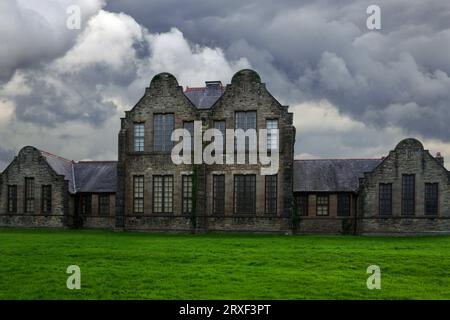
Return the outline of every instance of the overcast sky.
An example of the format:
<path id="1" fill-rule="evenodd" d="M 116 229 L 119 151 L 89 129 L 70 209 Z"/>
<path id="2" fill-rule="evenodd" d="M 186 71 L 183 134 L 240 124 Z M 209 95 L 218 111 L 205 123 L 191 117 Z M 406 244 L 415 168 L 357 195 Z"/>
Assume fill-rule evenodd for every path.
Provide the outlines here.
<path id="1" fill-rule="evenodd" d="M 363 158 L 384 156 L 404 137 L 418 137 L 432 153 L 442 152 L 450 168 L 450 2 L 446 0 L 320 1 L 212 0 L 39 0 L 0 0 L 0 171 L 9 162 L 22 146 L 31 145 L 71 159 L 117 159 L 117 135 L 124 112 L 134 106 L 155 74 L 164 71 L 173 73 L 182 86 L 200 86 L 207 80 L 219 80 L 228 84 L 233 74 L 241 68 L 253 68 L 259 73 L 269 89 L 281 103 L 290 105 L 297 131 L 295 155 L 301 158 Z M 67 7 L 72 4 L 79 5 L 82 15 L 80 31 L 66 28 Z M 366 9 L 371 3 L 381 7 L 381 30 L 368 30 Z"/>

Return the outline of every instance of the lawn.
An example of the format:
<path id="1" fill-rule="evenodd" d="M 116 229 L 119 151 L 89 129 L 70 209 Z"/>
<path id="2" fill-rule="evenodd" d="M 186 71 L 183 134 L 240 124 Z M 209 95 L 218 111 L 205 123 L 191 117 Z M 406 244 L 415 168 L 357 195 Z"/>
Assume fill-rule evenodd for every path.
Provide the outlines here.
<path id="1" fill-rule="evenodd" d="M 34 230 L 0 229 L 0 299 L 450 299 L 450 237 L 443 236 L 406 238 L 384 237 L 253 235 L 211 234 L 194 235 L 184 234 L 160 234 L 81 230 Z M 78 265 L 81 269 L 81 290 L 66 289 L 66 268 L 70 265 Z M 369 265 L 378 265 L 381 269 L 381 290 L 368 290 L 366 286 L 367 275 L 366 270 Z"/>

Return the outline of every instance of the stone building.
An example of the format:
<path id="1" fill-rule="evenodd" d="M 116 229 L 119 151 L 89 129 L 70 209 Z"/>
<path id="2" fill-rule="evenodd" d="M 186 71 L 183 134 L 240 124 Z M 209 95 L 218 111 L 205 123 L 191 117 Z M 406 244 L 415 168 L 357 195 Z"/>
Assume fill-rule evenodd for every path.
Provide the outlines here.
<path id="1" fill-rule="evenodd" d="M 118 140 L 118 161 L 73 161 L 30 147 L 24 147 L 0 176 L 0 226 L 31 227 L 113 228 L 119 230 L 203 232 L 209 231 L 341 234 L 437 234 L 450 233 L 450 174 L 444 166 L 444 160 L 439 154 L 434 158 L 416 139 L 405 139 L 383 159 L 334 159 L 294 160 L 295 131 L 292 114 L 271 95 L 257 73 L 251 70 L 241 70 L 234 75 L 230 84 L 223 86 L 220 81 L 207 81 L 205 87 L 183 89 L 172 74 L 162 73 L 155 76 L 139 101 L 122 119 Z M 255 163 L 229 164 L 227 156 L 223 164 L 177 164 L 172 161 L 171 153 L 174 145 L 171 139 L 172 130 L 183 128 L 192 133 L 197 125 L 202 130 L 214 128 L 221 132 L 230 129 L 266 129 L 270 142 L 270 154 L 279 152 L 279 171 L 275 174 L 263 175 L 260 170 L 265 167 L 259 160 Z M 194 144 L 182 152 L 189 157 L 198 146 Z M 235 137 L 226 135 L 224 144 L 234 146 Z M 233 159 L 239 155 L 239 151 L 231 155 Z M 202 142 L 199 150 L 206 149 Z M 242 153 L 248 157 L 248 149 Z"/>
<path id="2" fill-rule="evenodd" d="M 15 158 L 0 176 L 0 226 L 29 227 L 101 227 L 110 228 L 114 226 L 115 212 L 116 170 L 116 162 L 75 162 L 32 147 L 28 146 L 23 148 Z"/>
<path id="3" fill-rule="evenodd" d="M 269 93 L 257 73 L 251 70 L 242 70 L 234 75 L 230 84 L 224 87 L 217 81 L 207 82 L 205 88 L 188 88 L 185 93 L 173 75 L 164 73 L 155 76 L 141 99 L 122 119 L 119 140 L 117 219 L 116 227 L 130 230 L 139 229 L 151 230 L 250 231 L 275 232 L 289 231 L 292 209 L 293 150 L 296 129 L 292 126 L 292 114 Z M 203 126 L 220 130 L 240 128 L 246 129 L 277 128 L 279 132 L 280 169 L 276 175 L 264 176 L 260 174 L 261 164 L 187 164 L 175 165 L 171 159 L 172 142 L 169 135 L 175 128 L 185 128 L 191 131 L 195 120 L 202 122 Z"/>

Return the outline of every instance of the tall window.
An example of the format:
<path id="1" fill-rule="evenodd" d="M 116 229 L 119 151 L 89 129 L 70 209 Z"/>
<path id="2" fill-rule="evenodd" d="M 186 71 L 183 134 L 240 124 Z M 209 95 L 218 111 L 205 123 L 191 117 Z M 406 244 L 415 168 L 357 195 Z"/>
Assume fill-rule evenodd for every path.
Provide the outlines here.
<path id="1" fill-rule="evenodd" d="M 82 194 L 81 197 L 81 211 L 83 215 L 90 215 L 92 211 L 92 195 L 90 194 Z"/>
<path id="2" fill-rule="evenodd" d="M 438 183 L 426 183 L 425 186 L 425 215 L 438 215 Z"/>
<path id="3" fill-rule="evenodd" d="M 134 151 L 139 152 L 145 151 L 144 150 L 144 134 L 145 130 L 144 127 L 144 123 L 135 123 L 134 126 Z"/>
<path id="4" fill-rule="evenodd" d="M 225 150 L 226 140 L 226 122 L 221 120 L 219 121 L 214 121 L 214 128 L 218 130 L 222 133 L 222 142 L 223 142 L 222 146 L 216 145 L 215 148 Z"/>
<path id="5" fill-rule="evenodd" d="M 42 212 L 45 213 L 50 213 L 52 210 L 52 186 L 50 185 L 42 185 L 41 195 L 42 203 Z"/>
<path id="6" fill-rule="evenodd" d="M 267 120 L 266 124 L 267 128 L 267 150 L 274 150 L 278 149 L 278 120 L 274 119 L 269 119 L 271 120 Z"/>
<path id="7" fill-rule="evenodd" d="M 8 185 L 8 195 L 7 193 L 8 199 L 8 211 L 9 213 L 13 213 L 17 212 L 17 185 Z"/>
<path id="8" fill-rule="evenodd" d="M 161 175 L 159 176 L 153 176 L 153 213 L 173 213 L 173 175 Z"/>
<path id="9" fill-rule="evenodd" d="M 243 112 L 241 111 L 235 113 L 235 129 L 241 129 L 245 131 L 249 129 L 255 129 L 255 131 L 257 127 L 256 122 L 257 119 L 255 111 L 247 111 Z M 249 151 L 249 143 L 248 138 L 246 138 L 245 149 L 245 150 Z"/>
<path id="10" fill-rule="evenodd" d="M 266 175 L 265 178 L 265 212 L 269 214 L 276 214 L 277 210 L 277 175 Z"/>
<path id="11" fill-rule="evenodd" d="M 346 194 L 338 194 L 337 203 L 337 215 L 340 216 L 350 216 L 350 195 Z"/>
<path id="12" fill-rule="evenodd" d="M 218 215 L 222 215 L 225 214 L 225 175 L 221 174 L 222 175 L 213 175 L 213 213 Z"/>
<path id="13" fill-rule="evenodd" d="M 193 184 L 193 176 L 191 175 L 183 175 L 182 178 L 182 206 L 183 214 L 190 214 L 192 211 L 192 204 L 193 190 L 192 192 Z"/>
<path id="14" fill-rule="evenodd" d="M 134 176 L 133 179 L 133 209 L 134 213 L 138 213 L 139 214 L 144 213 L 144 176 L 139 175 L 141 176 Z"/>
<path id="15" fill-rule="evenodd" d="M 186 129 L 190 134 L 191 143 L 189 146 L 190 149 L 185 150 L 188 151 L 193 151 L 194 147 L 194 122 L 192 121 L 186 121 L 188 122 L 184 122 L 184 129 Z"/>
<path id="16" fill-rule="evenodd" d="M 415 213 L 415 175 L 411 174 L 406 174 L 402 176 L 402 215 L 414 215 Z"/>
<path id="17" fill-rule="evenodd" d="M 110 203 L 109 194 L 99 194 L 98 199 L 98 210 L 99 215 L 104 216 L 108 216 L 110 212 Z"/>
<path id="18" fill-rule="evenodd" d="M 327 216 L 329 213 L 329 196 L 327 195 L 317 195 L 316 202 L 316 215 L 319 216 Z"/>
<path id="19" fill-rule="evenodd" d="M 35 198 L 34 185 L 34 178 L 25 178 L 25 212 L 34 212 L 34 207 L 35 201 L 34 196 Z"/>
<path id="20" fill-rule="evenodd" d="M 392 215 L 392 184 L 390 183 L 381 183 L 379 186 L 379 215 L 384 216 L 388 216 Z"/>
<path id="21" fill-rule="evenodd" d="M 236 214 L 254 214 L 256 211 L 256 202 L 255 204 L 256 196 L 256 175 L 234 175 L 234 200 L 235 210 L 234 210 Z"/>
<path id="22" fill-rule="evenodd" d="M 172 146 L 171 135 L 174 129 L 174 114 L 170 113 L 171 114 L 154 114 L 154 151 L 161 152 L 171 152 Z"/>
<path id="23" fill-rule="evenodd" d="M 308 199 L 308 195 L 306 194 L 302 194 L 298 196 L 296 202 L 297 200 L 297 205 L 298 215 L 301 216 L 308 216 L 308 204 L 309 206 Z"/>

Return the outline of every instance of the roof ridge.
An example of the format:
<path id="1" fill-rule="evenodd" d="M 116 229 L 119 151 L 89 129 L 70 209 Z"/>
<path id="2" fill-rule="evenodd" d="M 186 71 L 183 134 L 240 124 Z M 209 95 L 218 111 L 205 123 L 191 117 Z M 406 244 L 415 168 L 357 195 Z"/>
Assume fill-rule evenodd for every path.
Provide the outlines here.
<path id="1" fill-rule="evenodd" d="M 83 160 L 79 161 L 74 162 L 76 163 L 116 163 L 119 161 L 115 160 Z"/>
<path id="2" fill-rule="evenodd" d="M 56 155 L 46 151 L 38 149 L 41 153 L 41 154 L 55 158 L 71 163 L 75 162 L 73 161 L 75 160 L 70 160 L 61 156 Z"/>

